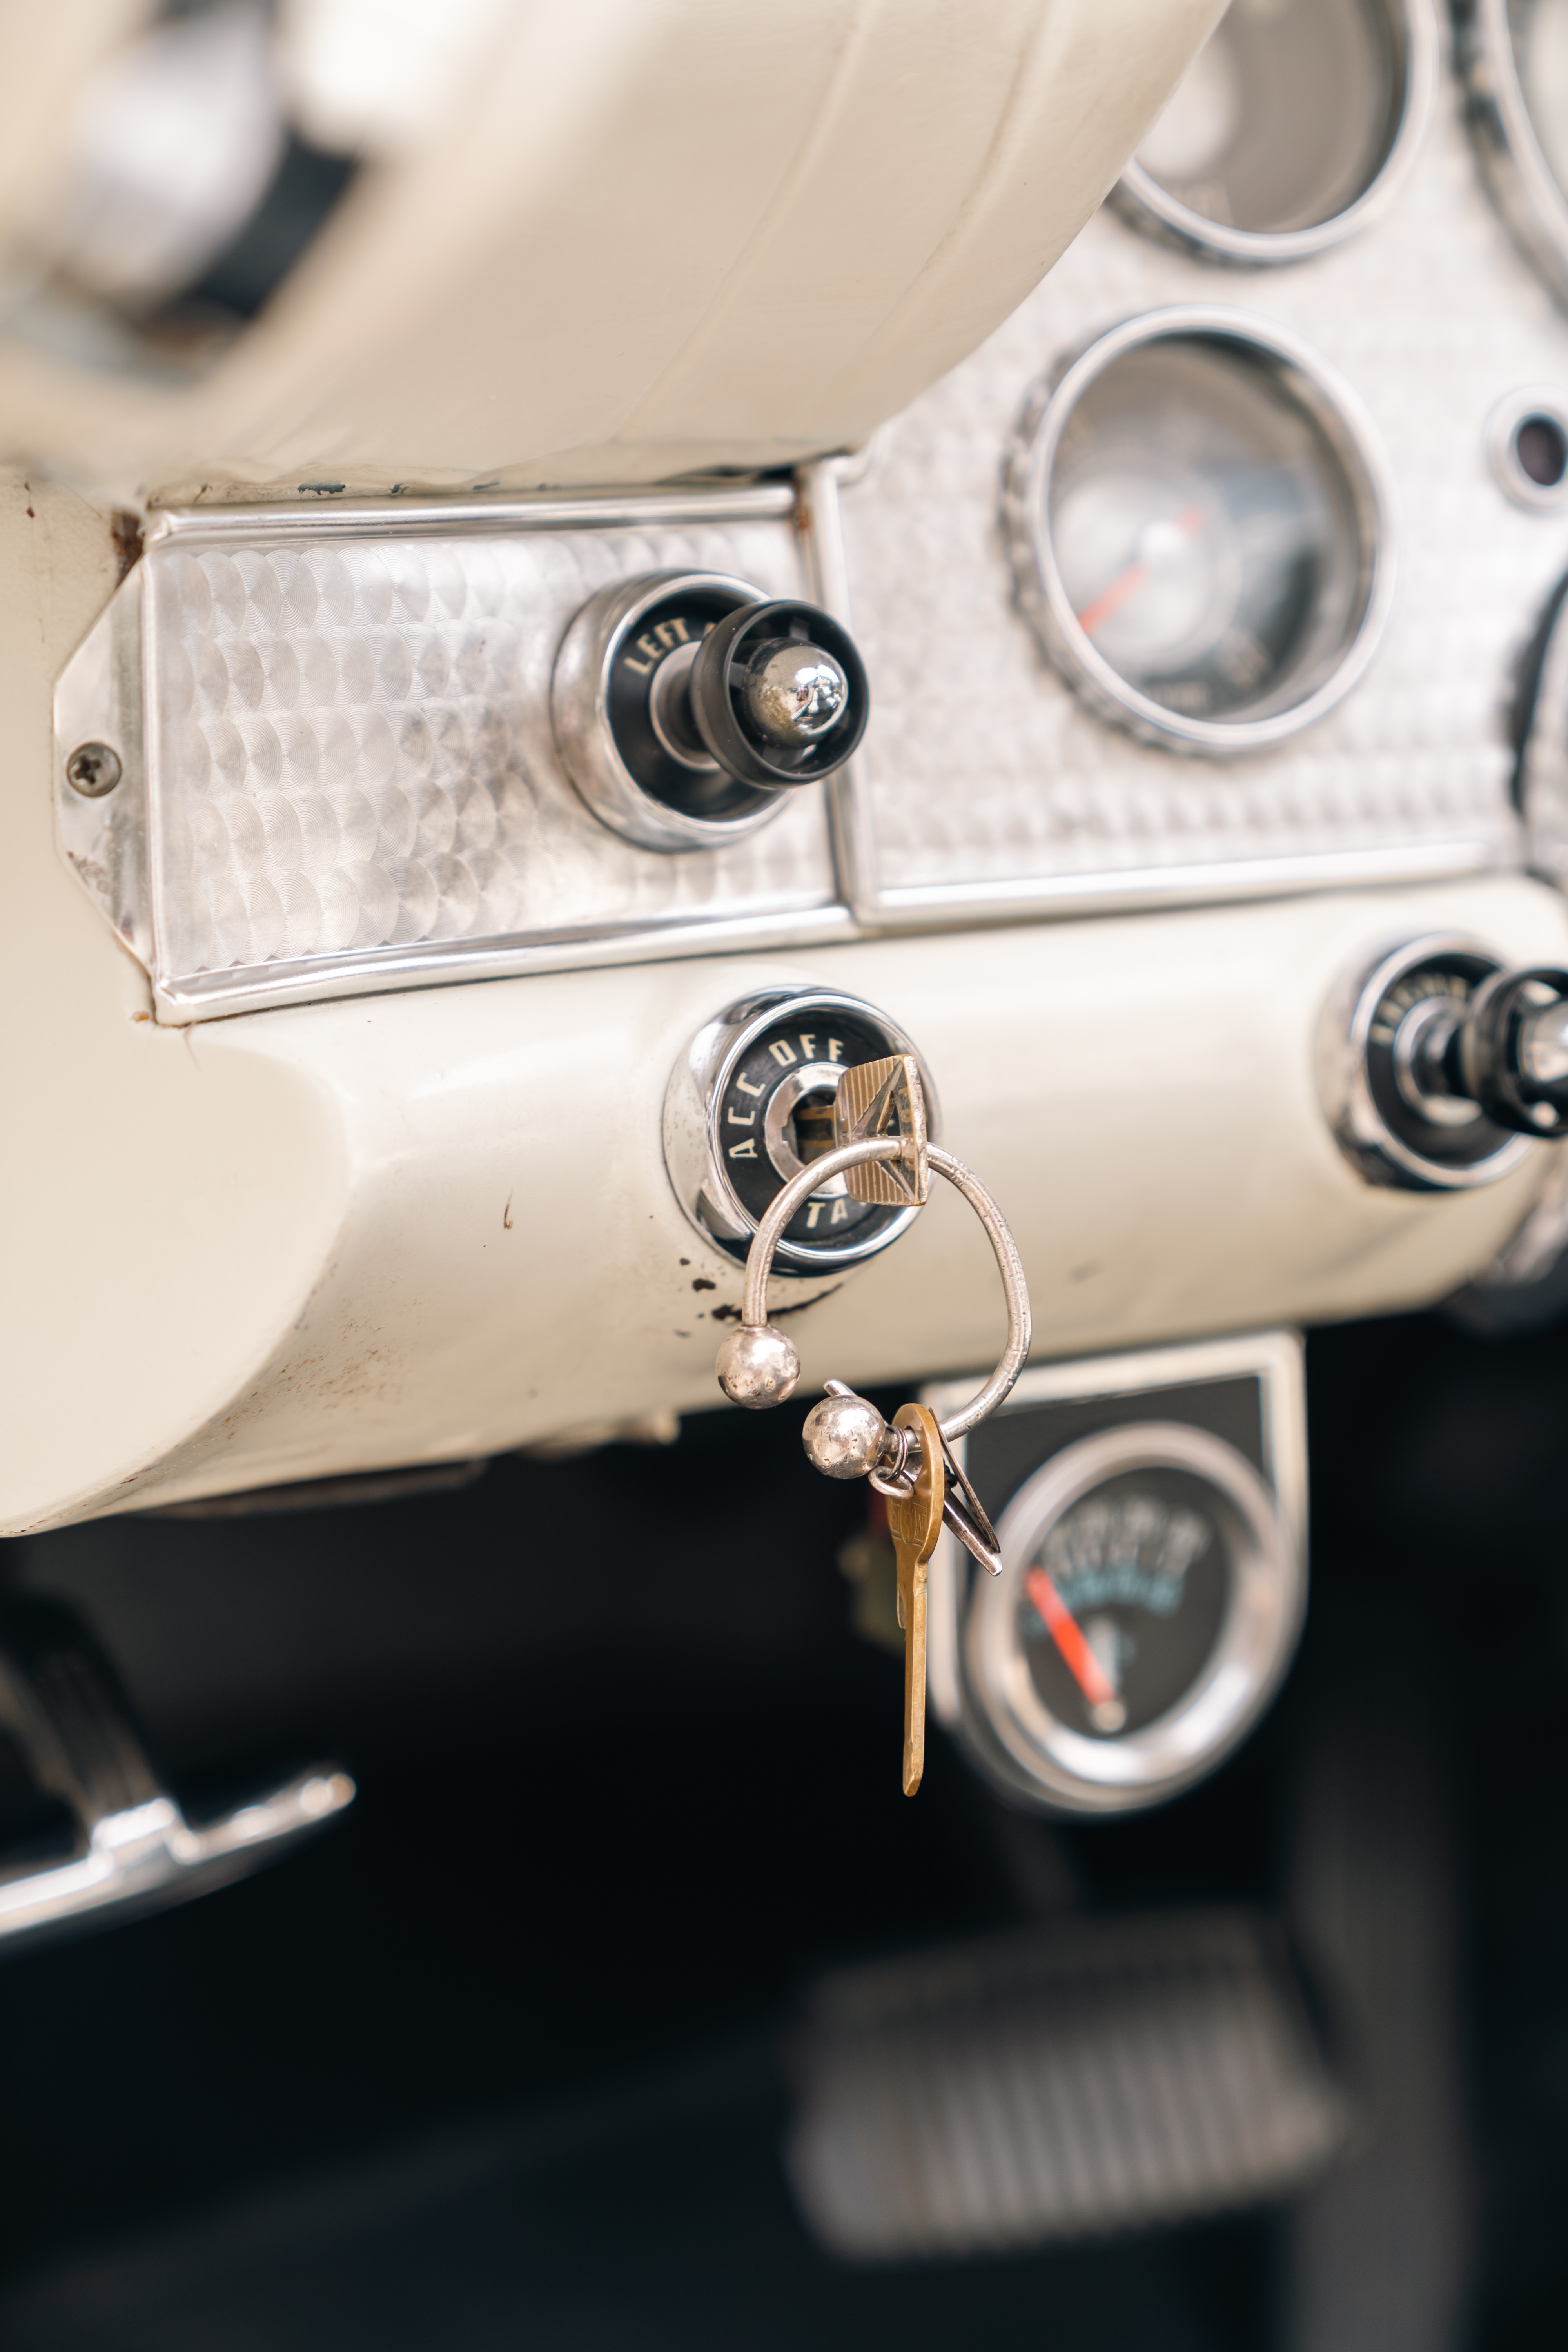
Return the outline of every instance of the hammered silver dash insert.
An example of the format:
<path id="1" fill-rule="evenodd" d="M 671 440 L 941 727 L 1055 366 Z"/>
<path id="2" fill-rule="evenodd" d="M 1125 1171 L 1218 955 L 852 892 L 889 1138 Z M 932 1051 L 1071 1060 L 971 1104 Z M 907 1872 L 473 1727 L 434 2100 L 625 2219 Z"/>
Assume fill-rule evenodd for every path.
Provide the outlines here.
<path id="1" fill-rule="evenodd" d="M 352 508 L 188 511 L 154 519 L 146 552 L 63 675 L 57 692 L 56 803 L 62 846 L 84 887 L 153 978 L 160 1016 L 176 1021 L 375 989 L 723 944 L 834 937 L 843 929 L 821 787 L 804 789 L 758 836 L 652 857 L 599 824 L 563 773 L 551 725 L 550 677 L 563 634 L 586 597 L 621 578 L 658 568 L 742 576 L 773 596 L 803 593 L 792 490 L 781 485 L 712 494 L 498 504 L 371 502 Z M 68 781 L 71 756 L 87 742 L 106 746 L 121 761 L 121 782 L 90 800 Z"/>

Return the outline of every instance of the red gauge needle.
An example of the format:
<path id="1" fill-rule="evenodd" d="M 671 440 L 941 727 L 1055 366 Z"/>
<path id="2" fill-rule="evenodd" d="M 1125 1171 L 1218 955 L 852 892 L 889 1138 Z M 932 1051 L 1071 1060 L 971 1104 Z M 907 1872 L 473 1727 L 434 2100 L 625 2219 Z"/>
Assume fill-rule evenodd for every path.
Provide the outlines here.
<path id="1" fill-rule="evenodd" d="M 1047 1570 L 1037 1565 L 1028 1570 L 1024 1580 L 1026 1592 L 1050 1633 L 1060 1654 L 1091 1708 L 1119 1706 L 1118 1696 L 1077 1622 L 1060 1597 Z"/>
<path id="2" fill-rule="evenodd" d="M 1146 560 L 1139 559 L 1129 564 L 1094 601 L 1075 614 L 1076 622 L 1090 636 L 1149 579 L 1152 567 Z M 1204 518 L 1201 508 L 1189 505 L 1173 519 L 1174 527 L 1189 538 L 1201 528 Z"/>

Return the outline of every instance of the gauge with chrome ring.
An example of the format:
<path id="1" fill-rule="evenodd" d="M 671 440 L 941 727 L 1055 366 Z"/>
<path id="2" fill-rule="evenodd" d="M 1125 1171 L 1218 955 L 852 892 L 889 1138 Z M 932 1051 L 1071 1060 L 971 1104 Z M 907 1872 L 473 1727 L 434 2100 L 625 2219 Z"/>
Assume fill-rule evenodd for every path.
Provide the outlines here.
<path id="1" fill-rule="evenodd" d="M 1490 193 L 1516 242 L 1561 303 L 1568 307 L 1568 8 L 1562 0 L 1468 0 L 1455 9 L 1458 62 L 1467 88 L 1466 115 Z"/>
<path id="2" fill-rule="evenodd" d="M 1215 262 L 1257 267 L 1293 262 L 1329 250 L 1383 215 L 1408 177 L 1431 113 L 1438 79 L 1439 38 L 1430 0 L 1232 0 L 1111 194 L 1114 205 L 1130 225 Z"/>
<path id="3" fill-rule="evenodd" d="M 1165 309 L 1122 323 L 1072 356 L 1030 396 L 1005 472 L 1005 522 L 1020 602 L 1048 656 L 1098 713 L 1170 751 L 1233 754 L 1266 749 L 1317 721 L 1351 689 L 1372 658 L 1392 601 L 1391 499 L 1382 452 L 1352 392 L 1305 344 L 1273 325 L 1221 306 Z"/>
<path id="4" fill-rule="evenodd" d="M 1109 1429 L 1071 1444 L 1037 1470 L 1014 1497 L 997 1528 L 1003 1573 L 974 1580 L 962 1639 L 963 1737 L 983 1769 L 1004 1790 L 1050 1810 L 1077 1813 L 1130 1811 L 1165 1801 L 1210 1771 L 1249 1732 L 1278 1687 L 1299 1636 L 1305 1603 L 1305 1570 L 1275 1497 L 1252 1465 L 1223 1439 L 1183 1423 L 1142 1423 Z"/>

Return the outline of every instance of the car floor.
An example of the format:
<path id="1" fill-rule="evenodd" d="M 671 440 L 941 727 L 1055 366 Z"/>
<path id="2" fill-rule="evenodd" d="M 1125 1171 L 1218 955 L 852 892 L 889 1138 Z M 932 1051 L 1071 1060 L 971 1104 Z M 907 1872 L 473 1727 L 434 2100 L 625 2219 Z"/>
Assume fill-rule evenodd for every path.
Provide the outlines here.
<path id="1" fill-rule="evenodd" d="M 1051 2343 L 1058 2352 L 1502 2352 L 1551 2338 L 1568 2278 L 1555 2222 L 1568 2182 L 1568 1899 L 1556 1862 L 1568 1634 L 1559 1497 L 1568 1354 L 1558 1328 L 1489 1339 L 1431 1317 L 1325 1331 L 1309 1344 L 1315 1592 L 1300 1656 L 1279 1704 L 1240 1756 L 1178 1803 L 1134 1821 L 1060 1827 L 1005 1810 L 939 1737 L 918 1800 L 899 1792 L 900 1664 L 853 1633 L 837 1549 L 862 1520 L 865 1493 L 816 1478 L 798 1452 L 798 1414 L 700 1416 L 675 1446 L 499 1463 L 464 1491 L 253 1518 L 124 1518 L 14 1545 L 14 1585 L 75 1604 L 115 1660 L 159 1759 L 182 1792 L 215 1794 L 329 1755 L 354 1772 L 361 1793 L 346 1820 L 253 1879 L 180 1910 L 10 1958 L 0 1975 L 0 2341 L 20 2352 L 402 2352 L 402 2347 L 601 2348 Z M 791 2038 L 805 1990 L 825 1968 L 1074 1913 L 1241 1903 L 1286 1922 L 1363 2126 L 1342 2169 L 1289 2207 L 997 2258 L 858 2268 L 819 2250 L 796 2215 L 783 2169 Z"/>

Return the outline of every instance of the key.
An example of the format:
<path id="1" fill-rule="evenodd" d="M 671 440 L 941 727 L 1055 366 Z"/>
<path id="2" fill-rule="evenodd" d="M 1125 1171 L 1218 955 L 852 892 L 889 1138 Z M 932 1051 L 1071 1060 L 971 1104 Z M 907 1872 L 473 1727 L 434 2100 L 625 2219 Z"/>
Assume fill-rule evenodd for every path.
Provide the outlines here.
<path id="1" fill-rule="evenodd" d="M 919 1469 L 910 1494 L 889 1500 L 888 1522 L 895 1544 L 899 1615 L 905 1640 L 905 1693 L 902 1786 L 905 1796 L 913 1796 L 921 1783 L 924 1759 L 927 1631 L 927 1567 L 942 1526 L 945 1480 L 942 1443 L 932 1413 L 913 1402 L 899 1409 L 893 1425 L 919 1434 Z"/>
<path id="2" fill-rule="evenodd" d="M 994 1529 L 952 1444 L 1003 1403 L 1028 1354 L 1031 1328 L 1027 1292 L 1018 1252 L 998 1205 L 969 1168 L 931 1140 L 918 1062 L 907 1054 L 846 1069 L 834 1102 L 835 1148 L 788 1180 L 758 1225 L 747 1257 L 742 1319 L 719 1349 L 716 1370 L 730 1402 L 757 1410 L 785 1401 L 797 1386 L 801 1365 L 793 1343 L 767 1318 L 767 1282 L 779 1237 L 805 1199 L 829 1179 L 843 1176 L 852 1197 L 872 1203 L 922 1205 L 933 1170 L 964 1195 L 986 1230 L 1002 1279 L 1008 1319 L 1007 1346 L 989 1381 L 943 1424 L 918 1403 L 901 1406 L 890 1429 L 874 1405 L 835 1379 L 807 1416 L 802 1435 L 807 1457 L 823 1475 L 840 1479 L 866 1476 L 889 1501 L 889 1527 L 895 1544 L 899 1620 L 905 1640 L 905 1727 L 902 1781 L 905 1795 L 915 1794 L 923 1776 L 927 1651 L 927 1569 L 943 1524 L 991 1575 L 1003 1570 Z"/>

